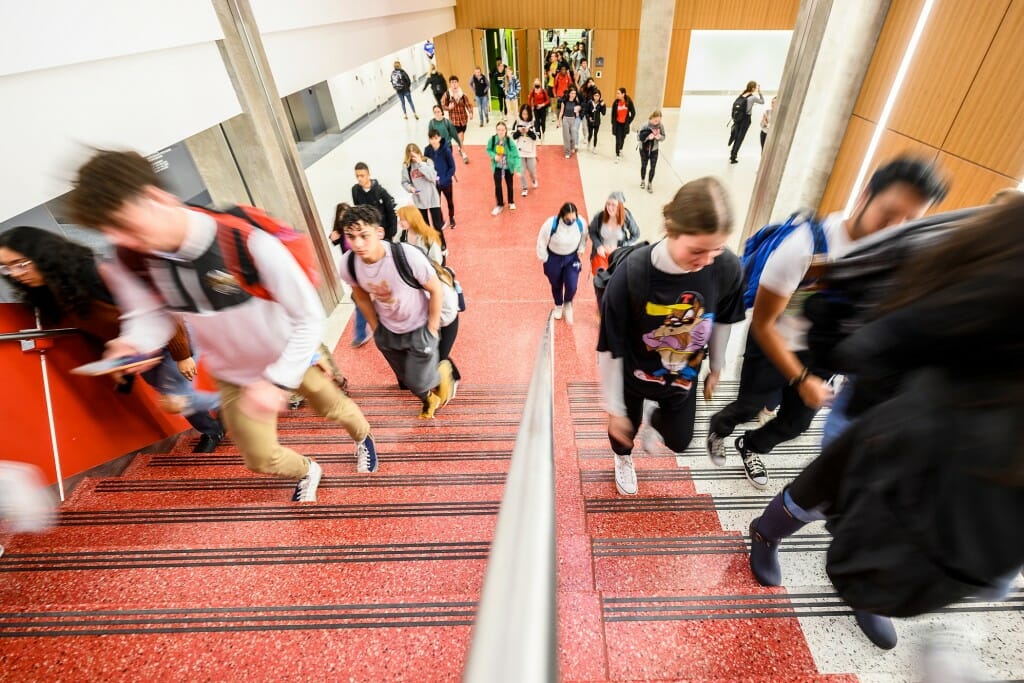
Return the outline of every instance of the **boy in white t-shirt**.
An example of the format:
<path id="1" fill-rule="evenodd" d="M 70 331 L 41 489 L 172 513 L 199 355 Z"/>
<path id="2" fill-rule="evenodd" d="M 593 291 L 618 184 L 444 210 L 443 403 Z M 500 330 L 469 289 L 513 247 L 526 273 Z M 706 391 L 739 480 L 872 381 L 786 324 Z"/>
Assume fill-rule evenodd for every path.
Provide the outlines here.
<path id="1" fill-rule="evenodd" d="M 400 384 L 421 399 L 423 407 L 420 417 L 426 419 L 433 418 L 435 411 L 451 399 L 453 388 L 452 366 L 449 361 L 438 362 L 444 287 L 425 254 L 412 245 L 385 243 L 380 213 L 373 206 L 357 206 L 349 209 L 340 221 L 354 255 L 352 263 L 355 278 L 350 270 L 348 258 L 343 261 L 340 270 L 340 277 L 353 288 L 353 299 L 365 317 L 374 335 L 375 343 L 395 373 Z M 400 250 L 411 276 L 420 287 L 415 287 L 404 280 L 397 264 L 396 250 Z"/>
<path id="2" fill-rule="evenodd" d="M 743 462 L 746 477 L 756 488 L 763 489 L 768 485 L 768 473 L 761 458 L 780 443 L 793 439 L 806 431 L 817 412 L 833 395 L 825 378 L 812 367 L 806 336 L 810 324 L 803 312 L 803 304 L 812 291 L 802 286 L 815 255 L 811 230 L 800 227 L 771 254 L 762 271 L 752 313 L 737 399 L 711 417 L 707 446 L 710 459 L 717 466 L 724 466 L 726 458 L 725 440 L 738 425 L 754 419 L 763 407 L 772 403 L 781 395 L 777 416 L 759 428 L 745 433 L 735 444 Z M 847 220 L 838 212 L 825 217 L 822 227 L 828 243 L 827 260 L 840 258 L 856 246 L 856 241 L 876 232 L 922 216 L 929 207 L 945 195 L 947 185 L 931 163 L 913 158 L 899 158 L 876 170 Z"/>

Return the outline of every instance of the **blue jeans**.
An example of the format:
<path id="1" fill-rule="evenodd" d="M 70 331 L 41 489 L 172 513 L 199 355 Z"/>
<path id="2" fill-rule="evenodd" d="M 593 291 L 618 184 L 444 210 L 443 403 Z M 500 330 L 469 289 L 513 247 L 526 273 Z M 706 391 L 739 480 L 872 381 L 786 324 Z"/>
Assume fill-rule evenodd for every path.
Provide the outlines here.
<path id="1" fill-rule="evenodd" d="M 572 302 L 577 291 L 578 281 L 581 270 L 581 264 L 578 253 L 574 252 L 568 255 L 558 255 L 548 250 L 548 258 L 544 265 L 544 272 L 550 281 L 554 304 L 558 306 Z"/>
<path id="2" fill-rule="evenodd" d="M 849 425 L 851 421 L 846 414 L 853 390 L 853 377 L 848 377 L 838 393 L 833 400 L 831 410 L 825 421 L 821 446 L 823 452 Z"/>
<path id="3" fill-rule="evenodd" d="M 396 90 L 402 109 L 404 115 L 406 112 L 406 101 L 408 101 L 408 104 L 414 114 L 417 113 L 416 112 L 411 95 L 411 93 L 409 90 L 397 91 Z"/>
<path id="4" fill-rule="evenodd" d="M 182 375 L 166 347 L 163 351 L 161 363 L 155 367 L 141 373 L 144 380 L 163 396 L 181 397 L 185 399 L 185 406 L 181 412 L 193 427 L 205 434 L 217 435 L 223 431 L 220 425 L 210 414 L 211 411 L 217 410 L 220 406 L 220 397 L 217 392 L 197 391 L 191 381 Z"/>
<path id="5" fill-rule="evenodd" d="M 489 120 L 490 100 L 489 96 L 485 95 L 483 96 L 476 96 L 476 102 L 479 113 L 479 119 L 482 126 L 485 122 L 485 115 Z"/>
<path id="6" fill-rule="evenodd" d="M 354 332 L 354 340 L 362 341 L 366 339 L 368 335 L 368 322 L 358 306 L 355 307 Z"/>

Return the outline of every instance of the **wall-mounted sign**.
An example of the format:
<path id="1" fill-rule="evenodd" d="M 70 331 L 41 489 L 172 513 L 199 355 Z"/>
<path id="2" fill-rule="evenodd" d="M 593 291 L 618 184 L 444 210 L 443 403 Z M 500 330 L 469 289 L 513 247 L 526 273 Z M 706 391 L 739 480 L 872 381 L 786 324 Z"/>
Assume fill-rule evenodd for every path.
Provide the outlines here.
<path id="1" fill-rule="evenodd" d="M 595 60 L 595 66 L 596 68 L 600 68 L 604 66 L 604 58 L 602 57 L 597 57 Z"/>

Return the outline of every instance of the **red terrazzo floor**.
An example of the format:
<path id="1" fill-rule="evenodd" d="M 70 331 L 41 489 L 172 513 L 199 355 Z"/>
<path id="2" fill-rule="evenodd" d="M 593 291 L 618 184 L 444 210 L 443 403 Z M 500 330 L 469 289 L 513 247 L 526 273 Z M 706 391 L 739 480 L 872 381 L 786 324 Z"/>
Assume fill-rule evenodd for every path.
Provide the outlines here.
<path id="1" fill-rule="evenodd" d="M 290 505 L 290 487 L 247 472 L 229 439 L 213 455 L 191 455 L 192 439 L 183 438 L 170 453 L 139 456 L 120 477 L 87 481 L 66 501 L 61 525 L 47 533 L 13 539 L 0 565 L 0 680 L 149 680 L 455 681 L 461 676 L 502 486 L 542 328 L 552 303 L 534 248 L 538 227 L 566 201 L 584 204 L 576 160 L 563 160 L 559 147 L 540 147 L 541 187 L 496 218 L 489 215 L 493 196 L 490 169 L 483 162 L 460 168 L 456 196 L 458 228 L 447 233 L 451 259 L 469 301 L 453 353 L 464 378 L 458 396 L 432 423 L 417 421 L 418 401 L 395 387 L 394 379 L 374 345 L 350 349 L 351 324 L 338 347 L 337 358 L 377 435 L 381 465 L 377 475 L 356 475 L 348 436 L 302 409 L 281 417 L 281 440 L 306 454 L 319 454 L 326 472 L 317 505 Z M 637 457 L 642 495 L 626 500 L 616 494 L 595 388 L 597 319 L 591 279 L 584 276 L 577 301 L 575 327 L 556 322 L 555 418 L 560 676 L 567 681 L 649 680 L 848 681 L 854 678 L 818 675 L 795 617 L 739 617 L 728 606 L 749 595 L 786 595 L 758 587 L 746 572 L 739 535 L 723 533 L 710 496 L 701 496 L 670 454 Z M 722 554 L 658 554 L 658 545 L 680 537 L 723 544 L 735 551 Z M 694 596 L 690 609 L 659 611 L 657 603 L 680 596 Z M 475 160 L 485 158 L 482 148 L 469 150 Z"/>

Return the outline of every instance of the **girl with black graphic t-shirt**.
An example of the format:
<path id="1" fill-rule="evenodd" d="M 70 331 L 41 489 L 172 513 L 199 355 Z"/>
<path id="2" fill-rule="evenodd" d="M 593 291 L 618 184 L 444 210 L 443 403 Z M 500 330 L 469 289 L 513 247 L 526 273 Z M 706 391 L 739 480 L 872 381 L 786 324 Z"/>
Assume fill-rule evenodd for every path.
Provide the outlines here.
<path id="1" fill-rule="evenodd" d="M 710 348 L 710 371 L 704 384 L 704 399 L 710 401 L 720 376 L 731 324 L 744 320 L 742 269 L 738 257 L 724 247 L 732 227 L 732 217 L 724 187 L 715 178 L 705 177 L 686 183 L 664 209 L 666 237 L 653 245 L 637 249 L 615 268 L 603 299 L 598 349 L 605 408 L 609 415 L 608 433 L 615 458 L 615 485 L 623 496 L 638 492 L 631 454 L 634 440 L 643 420 L 645 399 L 658 404 L 649 417 L 645 445 L 654 435 L 650 429 L 660 435 L 669 449 L 677 453 L 685 451 L 692 437 L 696 405 L 696 387 L 701 365 Z"/>

